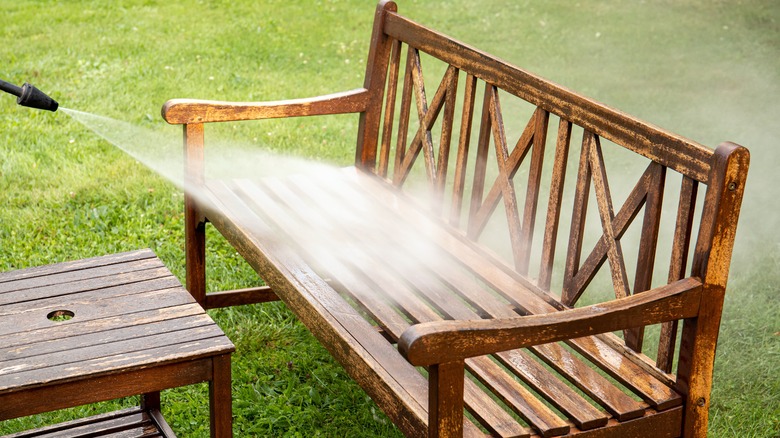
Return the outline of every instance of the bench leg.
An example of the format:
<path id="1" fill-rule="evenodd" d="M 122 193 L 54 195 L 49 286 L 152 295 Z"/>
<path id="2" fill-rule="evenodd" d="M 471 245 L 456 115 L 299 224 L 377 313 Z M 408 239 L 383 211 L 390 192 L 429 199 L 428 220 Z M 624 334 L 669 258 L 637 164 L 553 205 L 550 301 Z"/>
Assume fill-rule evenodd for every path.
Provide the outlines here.
<path id="1" fill-rule="evenodd" d="M 428 437 L 463 437 L 463 408 L 465 365 L 463 361 L 457 361 L 448 363 L 434 365 L 429 368 L 429 414 Z"/>
<path id="2" fill-rule="evenodd" d="M 194 198 L 185 190 L 184 208 L 185 218 L 185 254 L 186 276 L 186 287 L 198 303 L 205 307 L 206 282 L 205 245 L 205 219 L 198 209 Z M 184 126 L 185 186 L 196 188 L 204 183 L 204 167 L 203 158 L 204 136 L 202 124 L 189 124 Z"/>
<path id="3" fill-rule="evenodd" d="M 161 406 L 160 394 L 159 390 L 154 392 L 142 394 L 140 403 L 141 409 L 148 410 L 157 409 L 155 410 L 160 410 Z"/>
<path id="4" fill-rule="evenodd" d="M 210 402 L 210 416 L 211 438 L 228 438 L 232 437 L 232 403 L 231 380 L 231 367 L 230 354 L 215 357 L 213 360 L 213 374 L 212 379 L 209 384 Z"/>

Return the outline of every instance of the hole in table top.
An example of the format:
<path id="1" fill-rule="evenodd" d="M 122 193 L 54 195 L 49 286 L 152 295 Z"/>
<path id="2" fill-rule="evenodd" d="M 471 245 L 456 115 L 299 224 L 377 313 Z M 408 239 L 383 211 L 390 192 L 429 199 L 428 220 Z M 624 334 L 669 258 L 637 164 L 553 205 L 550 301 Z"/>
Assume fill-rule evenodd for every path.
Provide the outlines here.
<path id="1" fill-rule="evenodd" d="M 57 310 L 49 313 L 47 316 L 48 319 L 54 322 L 60 322 L 67 321 L 71 319 L 75 316 L 75 313 L 69 310 Z"/>

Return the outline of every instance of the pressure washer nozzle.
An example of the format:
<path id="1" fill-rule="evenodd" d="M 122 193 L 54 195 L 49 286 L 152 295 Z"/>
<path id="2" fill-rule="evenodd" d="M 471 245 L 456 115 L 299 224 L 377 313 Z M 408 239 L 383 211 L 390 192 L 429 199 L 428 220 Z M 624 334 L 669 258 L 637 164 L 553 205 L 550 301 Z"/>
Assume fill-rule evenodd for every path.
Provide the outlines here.
<path id="1" fill-rule="evenodd" d="M 22 87 L 19 87 L 4 81 L 0 80 L 0 90 L 4 91 L 17 96 L 17 103 L 23 106 L 51 111 L 53 112 L 57 110 L 59 105 L 59 103 L 29 83 L 25 83 Z"/>

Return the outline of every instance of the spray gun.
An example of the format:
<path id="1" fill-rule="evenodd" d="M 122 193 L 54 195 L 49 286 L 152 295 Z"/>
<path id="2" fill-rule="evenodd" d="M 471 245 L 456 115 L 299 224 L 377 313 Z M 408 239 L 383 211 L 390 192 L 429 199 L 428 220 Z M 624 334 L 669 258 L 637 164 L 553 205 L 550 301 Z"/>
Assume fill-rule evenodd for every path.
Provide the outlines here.
<path id="1" fill-rule="evenodd" d="M 23 106 L 51 111 L 53 112 L 57 110 L 59 104 L 50 97 L 42 92 L 34 86 L 25 82 L 22 88 L 2 80 L 0 80 L 0 90 L 17 96 L 17 103 Z"/>

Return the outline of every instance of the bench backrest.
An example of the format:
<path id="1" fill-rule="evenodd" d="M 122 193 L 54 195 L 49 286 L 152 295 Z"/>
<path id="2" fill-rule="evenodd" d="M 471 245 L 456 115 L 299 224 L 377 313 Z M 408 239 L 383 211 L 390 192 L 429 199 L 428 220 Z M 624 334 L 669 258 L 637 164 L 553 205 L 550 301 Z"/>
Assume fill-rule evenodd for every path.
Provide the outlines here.
<path id="1" fill-rule="evenodd" d="M 397 14 L 394 2 L 383 2 L 378 6 L 365 82 L 370 96 L 367 111 L 361 114 L 356 164 L 399 187 L 424 178 L 433 194 L 431 206 L 471 241 L 484 243 L 488 223 L 500 222 L 512 249 L 508 267 L 528 281 L 529 286 L 559 296 L 563 305 L 574 306 L 604 265 L 608 266 L 615 297 L 622 297 L 690 276 L 702 278 L 712 319 L 698 323 L 713 325 L 717 333 L 736 226 L 748 164 L 748 150 L 730 143 L 711 149 L 638 120 L 415 23 Z M 633 188 L 626 190 L 623 205 L 616 204 L 613 194 L 620 186 L 609 176 L 621 174 L 625 152 L 617 157 L 617 172 L 608 173 L 606 163 L 622 151 L 630 151 L 630 161 L 643 160 L 642 169 L 629 175 Z M 657 358 L 658 367 L 670 373 L 675 347 L 676 323 L 663 327 Z M 637 351 L 642 350 L 643 329 L 626 331 L 625 344 Z M 666 266 L 655 267 L 660 246 L 664 247 Z M 431 94 L 431 77 L 441 78 Z M 659 246 L 659 235 L 669 236 L 668 243 Z M 570 196 L 572 207 L 563 202 Z"/>

